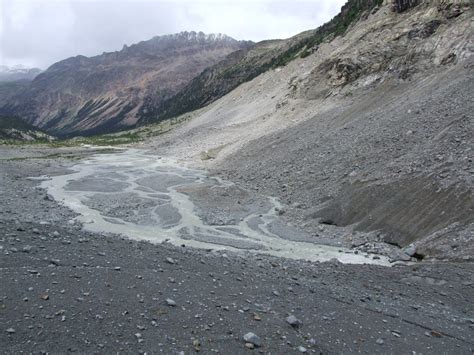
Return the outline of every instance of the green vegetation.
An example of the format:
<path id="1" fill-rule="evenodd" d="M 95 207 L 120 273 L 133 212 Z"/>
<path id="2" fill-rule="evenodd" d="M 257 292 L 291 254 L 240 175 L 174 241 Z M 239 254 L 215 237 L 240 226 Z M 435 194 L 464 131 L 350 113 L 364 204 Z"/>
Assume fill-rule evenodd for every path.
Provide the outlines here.
<path id="1" fill-rule="evenodd" d="M 0 129 L 16 129 L 21 131 L 25 131 L 32 130 L 40 131 L 39 129 L 27 123 L 18 117 L 16 116 L 4 115 L 0 115 Z"/>
<path id="2" fill-rule="evenodd" d="M 29 146 L 42 146 L 55 148 L 66 147 L 73 147 L 82 145 L 101 146 L 109 146 L 124 145 L 136 143 L 146 140 L 146 139 L 158 136 L 167 132 L 186 121 L 192 116 L 189 115 L 185 115 L 144 127 L 138 128 L 132 130 L 109 134 L 84 137 L 76 137 L 68 139 L 61 139 L 49 140 L 46 138 L 42 138 L 28 141 L 26 140 L 2 139 L 0 138 L 0 145 Z"/>

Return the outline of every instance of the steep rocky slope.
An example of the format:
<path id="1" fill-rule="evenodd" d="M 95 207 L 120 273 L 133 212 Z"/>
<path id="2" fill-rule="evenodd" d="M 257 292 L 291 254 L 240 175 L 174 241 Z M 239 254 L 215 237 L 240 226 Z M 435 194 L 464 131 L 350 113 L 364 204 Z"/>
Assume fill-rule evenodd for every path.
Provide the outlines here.
<path id="1" fill-rule="evenodd" d="M 31 125 L 23 121 L 19 117 L 6 116 L 0 115 L 0 143 L 16 141 L 50 141 L 54 139 L 54 138 Z"/>
<path id="2" fill-rule="evenodd" d="M 378 5 L 382 4 L 382 0 L 350 0 L 342 7 L 341 12 L 330 21 L 317 29 L 307 31 L 285 40 L 270 40 L 260 42 L 231 54 L 219 63 L 206 69 L 175 95 L 157 103 L 152 98 L 148 98 L 138 114 L 140 124 L 161 121 L 203 107 L 225 95 L 243 83 L 251 80 L 265 72 L 285 65 L 296 58 L 307 56 L 317 50 L 318 45 L 334 36 L 341 35 L 347 30 L 349 26 L 362 16 L 367 16 L 369 12 L 377 9 Z"/>
<path id="3" fill-rule="evenodd" d="M 406 247 L 413 243 L 408 252 L 419 257 L 470 258 L 474 255 L 473 230 L 474 215 L 472 150 L 473 140 L 473 111 L 472 10 L 468 1 L 444 1 L 422 2 L 386 1 L 380 7 L 364 14 L 357 23 L 350 25 L 344 36 L 330 36 L 313 48 L 307 48 L 312 54 L 294 59 L 285 66 L 273 69 L 240 86 L 212 104 L 193 113 L 190 121 L 153 144 L 160 154 L 168 154 L 207 168 L 267 195 L 277 196 L 286 204 L 285 214 L 289 221 L 325 242 L 358 246 L 367 249 L 383 248 L 381 241 Z"/>
<path id="4" fill-rule="evenodd" d="M 23 118 L 28 122 L 51 132 L 62 134 L 79 133 L 84 134 L 108 132 L 135 124 L 137 112 L 145 97 L 153 97 L 153 102 L 157 103 L 174 94 L 204 69 L 222 59 L 230 53 L 245 47 L 250 43 L 237 41 L 224 35 L 208 35 L 192 32 L 184 32 L 179 34 L 157 37 L 129 46 L 125 46 L 121 51 L 108 53 L 93 57 L 76 56 L 54 64 L 43 73 L 36 77 L 27 90 L 4 103 L 3 112 L 13 113 Z"/>
<path id="5" fill-rule="evenodd" d="M 0 107 L 7 102 L 16 96 L 26 91 L 30 84 L 31 80 L 17 80 L 19 81 L 14 81 L 0 82 Z"/>

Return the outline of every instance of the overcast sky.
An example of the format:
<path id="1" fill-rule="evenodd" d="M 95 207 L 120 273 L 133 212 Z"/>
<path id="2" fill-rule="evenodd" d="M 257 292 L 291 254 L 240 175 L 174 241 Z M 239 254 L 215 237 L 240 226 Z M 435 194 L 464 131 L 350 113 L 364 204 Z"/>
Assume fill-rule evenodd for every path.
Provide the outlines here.
<path id="1" fill-rule="evenodd" d="M 0 0 L 0 64 L 10 66 L 20 64 L 45 68 L 59 60 L 80 54 L 89 56 L 100 54 L 105 51 L 120 50 L 124 44 L 128 45 L 159 35 L 195 30 L 207 33 L 224 33 L 234 38 L 257 41 L 274 38 L 286 38 L 308 29 L 316 28 L 336 15 L 346 0 L 283 0 L 279 1 L 259 0 L 236 1 L 226 0 L 163 1 L 155 0 Z"/>

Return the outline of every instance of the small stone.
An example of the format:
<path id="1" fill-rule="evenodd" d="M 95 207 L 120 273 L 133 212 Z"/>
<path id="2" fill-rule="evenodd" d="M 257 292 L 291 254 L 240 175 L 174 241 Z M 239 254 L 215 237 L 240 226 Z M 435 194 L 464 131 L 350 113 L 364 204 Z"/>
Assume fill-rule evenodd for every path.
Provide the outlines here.
<path id="1" fill-rule="evenodd" d="M 245 347 L 250 350 L 253 350 L 255 348 L 254 344 L 250 343 L 245 343 Z"/>
<path id="2" fill-rule="evenodd" d="M 142 334 L 140 333 L 136 333 L 135 336 L 136 337 L 138 342 L 140 343 L 143 342 Z"/>
<path id="3" fill-rule="evenodd" d="M 299 352 L 302 353 L 307 353 L 307 349 L 305 347 L 301 346 L 299 346 L 298 349 Z"/>
<path id="4" fill-rule="evenodd" d="M 40 297 L 44 300 L 49 300 L 49 295 L 48 294 L 44 294 Z"/>
<path id="5" fill-rule="evenodd" d="M 403 249 L 403 252 L 407 255 L 411 257 L 415 256 L 416 254 L 417 249 L 415 245 L 413 244 L 411 244 L 409 245 Z"/>
<path id="6" fill-rule="evenodd" d="M 257 321 L 261 321 L 261 318 L 258 314 L 254 314 L 253 317 L 254 320 Z"/>
<path id="7" fill-rule="evenodd" d="M 6 329 L 6 331 L 8 334 L 12 334 L 15 333 L 15 329 L 13 328 L 10 328 Z"/>
<path id="8" fill-rule="evenodd" d="M 30 253 L 33 247 L 29 245 L 27 245 L 23 247 L 22 252 L 26 253 Z"/>
<path id="9" fill-rule="evenodd" d="M 377 344 L 379 345 L 383 345 L 384 344 L 384 340 L 382 338 L 378 338 L 376 341 Z"/>
<path id="10" fill-rule="evenodd" d="M 167 263 L 172 264 L 176 264 L 176 261 L 173 259 L 169 257 L 167 257 L 166 260 Z"/>
<path id="11" fill-rule="evenodd" d="M 195 339 L 193 342 L 193 346 L 195 350 L 195 351 L 199 352 L 201 349 L 201 343 L 199 339 Z"/>
<path id="12" fill-rule="evenodd" d="M 255 334 L 251 332 L 249 332 L 243 336 L 243 340 L 247 343 L 253 344 L 254 346 L 259 347 L 262 345 L 262 342 L 260 337 Z"/>
<path id="13" fill-rule="evenodd" d="M 167 305 L 171 307 L 175 307 L 176 306 L 176 302 L 173 300 L 169 298 L 167 298 L 166 301 Z"/>
<path id="14" fill-rule="evenodd" d="M 286 318 L 286 322 L 292 326 L 292 327 L 297 328 L 301 326 L 302 325 L 302 321 L 298 319 L 293 315 L 291 315 Z"/>
<path id="15" fill-rule="evenodd" d="M 121 267 L 118 266 L 114 268 L 114 270 L 119 271 L 121 270 Z"/>

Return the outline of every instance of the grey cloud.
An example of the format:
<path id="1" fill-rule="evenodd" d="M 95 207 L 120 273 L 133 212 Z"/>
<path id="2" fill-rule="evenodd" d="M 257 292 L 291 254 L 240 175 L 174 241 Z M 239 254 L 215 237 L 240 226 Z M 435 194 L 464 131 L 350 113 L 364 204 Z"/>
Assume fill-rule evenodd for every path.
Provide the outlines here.
<path id="1" fill-rule="evenodd" d="M 12 65 L 21 64 L 45 68 L 58 60 L 80 54 L 91 56 L 107 51 L 120 50 L 124 44 L 130 44 L 159 35 L 179 32 L 185 30 L 225 33 L 237 39 L 248 39 L 256 41 L 271 38 L 284 38 L 308 29 L 315 28 L 335 15 L 346 0 L 326 1 L 322 0 L 308 1 L 270 1 L 266 0 L 244 1 L 220 1 L 210 0 L 180 1 L 124 0 L 120 1 L 104 0 L 1 0 L 0 5 L 0 64 Z"/>

